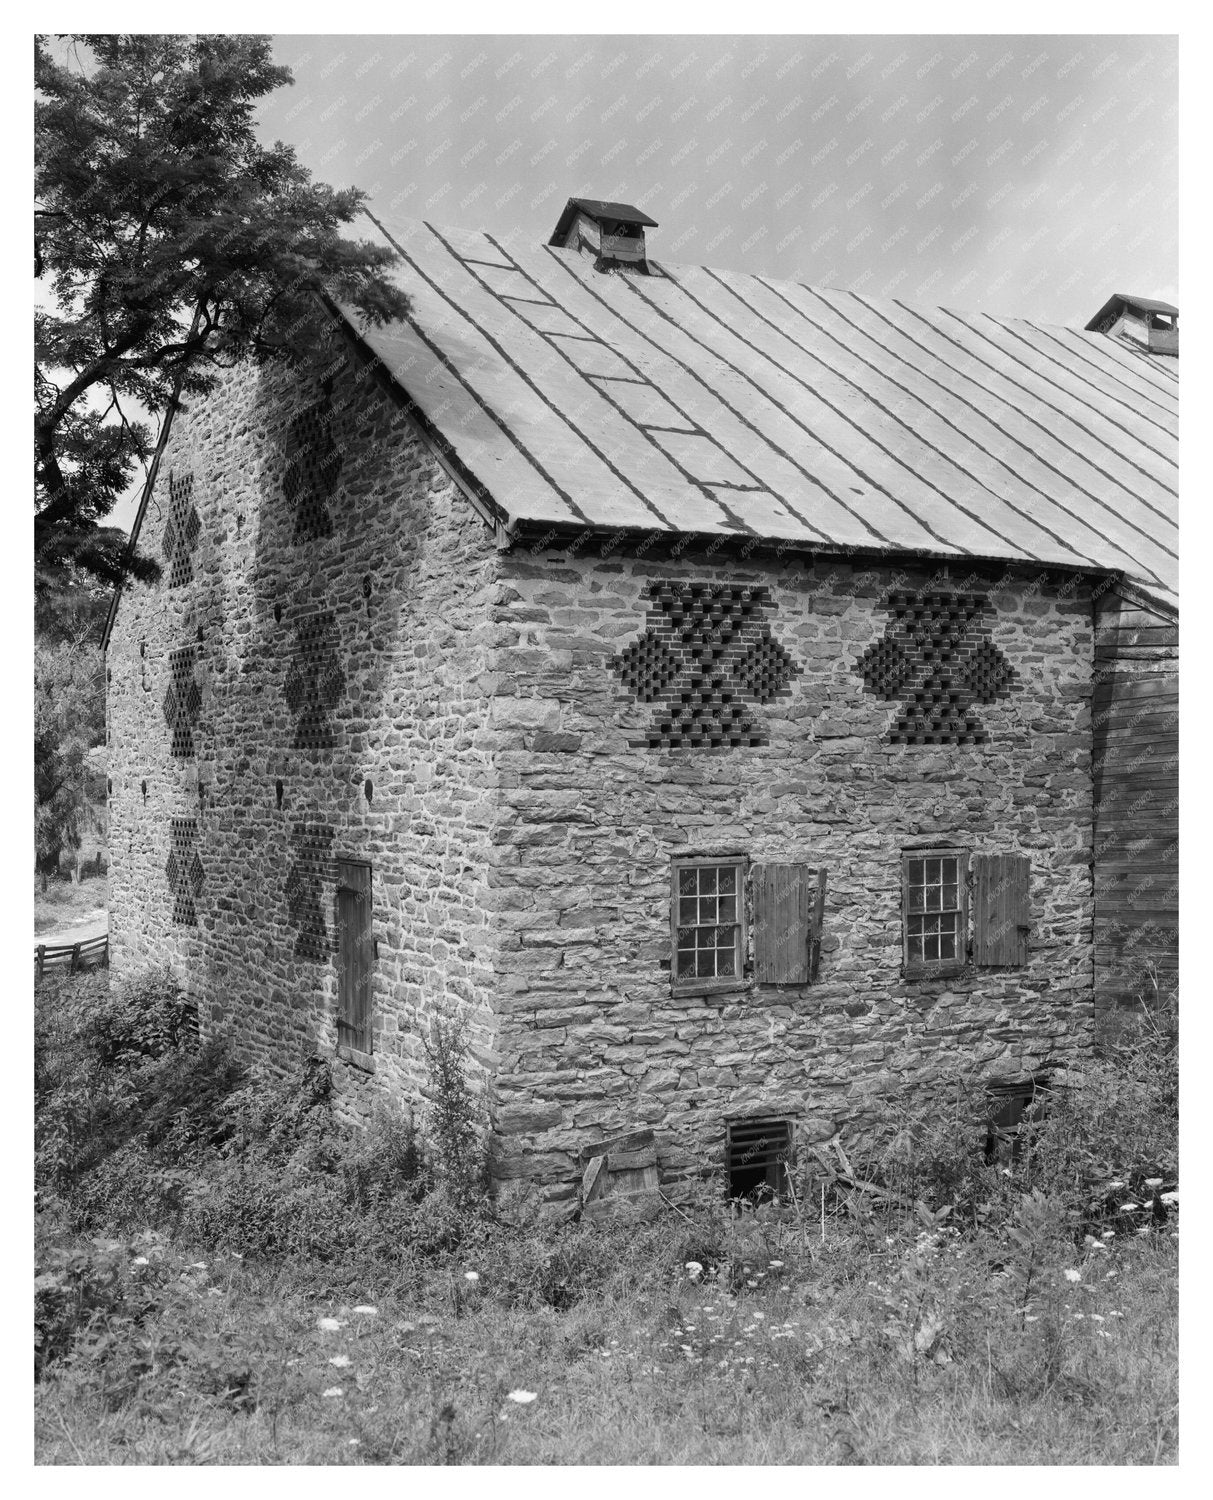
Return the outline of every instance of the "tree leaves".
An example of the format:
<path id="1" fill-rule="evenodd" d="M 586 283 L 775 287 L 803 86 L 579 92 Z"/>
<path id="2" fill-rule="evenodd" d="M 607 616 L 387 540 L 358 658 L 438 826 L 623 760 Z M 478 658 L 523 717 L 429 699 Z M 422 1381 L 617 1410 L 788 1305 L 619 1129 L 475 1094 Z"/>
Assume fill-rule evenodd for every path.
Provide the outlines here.
<path id="1" fill-rule="evenodd" d="M 129 418 L 123 403 L 163 413 L 178 392 L 199 397 L 213 387 L 218 369 L 241 357 L 295 360 L 314 350 L 321 336 L 318 295 L 336 296 L 376 324 L 403 316 L 409 300 L 385 275 L 396 254 L 340 234 L 361 208 L 363 193 L 314 183 L 288 144 L 260 145 L 253 130 L 256 101 L 293 80 L 288 69 L 274 65 L 266 36 L 73 35 L 64 61 L 44 38 L 36 41 L 36 270 L 55 305 L 37 312 L 35 334 L 35 561 L 40 588 L 55 571 L 71 566 L 112 584 L 128 574 L 152 578 L 158 570 L 151 559 L 128 558 L 115 537 L 99 535 L 101 523 L 151 454 L 151 432 L 145 424 Z"/>

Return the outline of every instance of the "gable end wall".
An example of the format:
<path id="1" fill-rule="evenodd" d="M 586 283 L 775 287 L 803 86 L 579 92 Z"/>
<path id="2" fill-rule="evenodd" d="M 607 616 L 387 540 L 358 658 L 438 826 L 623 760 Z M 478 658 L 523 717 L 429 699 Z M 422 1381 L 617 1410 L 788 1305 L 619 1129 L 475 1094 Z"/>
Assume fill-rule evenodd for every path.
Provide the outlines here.
<path id="1" fill-rule="evenodd" d="M 420 1033 L 436 1008 L 470 1015 L 476 1075 L 483 1084 L 493 1070 L 494 1044 L 490 1001 L 492 918 L 486 879 L 494 784 L 487 724 L 492 683 L 486 672 L 496 553 L 484 524 L 438 466 L 394 401 L 347 360 L 339 368 L 300 374 L 244 366 L 223 375 L 219 390 L 176 414 L 140 541 L 145 551 L 160 553 L 170 515 L 170 483 L 189 475 L 199 525 L 186 582 L 133 586 L 120 603 L 109 648 L 108 726 L 111 762 L 111 926 L 114 979 L 166 961 L 204 1005 L 203 1026 L 230 1031 L 245 1057 L 286 1072 L 313 1050 L 333 1058 L 335 1044 L 334 875 L 337 858 L 372 863 L 374 1073 L 338 1060 L 333 1075 L 344 1108 L 361 1113 L 377 1091 L 416 1099 L 425 1077 Z M 174 818 L 193 825 L 203 877 L 193 927 L 173 918 L 177 903 L 167 875 Z M 174 755 L 165 696 L 185 660 L 199 694 L 191 755 Z M 298 421 L 320 401 L 329 435 L 319 444 Z M 305 534 L 298 534 L 298 510 L 308 504 Z"/>

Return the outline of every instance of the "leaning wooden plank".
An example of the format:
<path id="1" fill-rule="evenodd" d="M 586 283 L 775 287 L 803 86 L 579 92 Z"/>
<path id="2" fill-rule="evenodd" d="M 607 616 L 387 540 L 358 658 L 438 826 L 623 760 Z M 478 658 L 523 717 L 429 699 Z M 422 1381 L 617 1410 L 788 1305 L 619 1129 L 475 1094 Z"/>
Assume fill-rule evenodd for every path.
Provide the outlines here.
<path id="1" fill-rule="evenodd" d="M 583 1204 L 591 1202 L 600 1190 L 599 1180 L 607 1159 L 603 1154 L 592 1158 L 584 1171 L 581 1184 L 581 1199 Z"/>

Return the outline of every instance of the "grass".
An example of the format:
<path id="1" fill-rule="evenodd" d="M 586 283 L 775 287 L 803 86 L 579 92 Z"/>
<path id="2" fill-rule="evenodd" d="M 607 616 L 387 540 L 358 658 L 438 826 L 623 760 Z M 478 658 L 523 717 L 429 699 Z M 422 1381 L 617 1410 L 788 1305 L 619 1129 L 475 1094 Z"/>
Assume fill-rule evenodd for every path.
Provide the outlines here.
<path id="1" fill-rule="evenodd" d="M 470 1284 L 457 1261 L 420 1273 L 406 1262 L 343 1296 L 328 1295 L 320 1279 L 222 1256 L 196 1264 L 162 1243 L 141 1244 L 150 1265 L 126 1270 L 136 1286 L 162 1268 L 173 1288 L 133 1341 L 70 1360 L 35 1388 L 35 1444 L 41 1464 L 141 1464 L 1149 1464 L 1174 1462 L 1176 1450 L 1176 1242 L 1167 1233 L 1132 1238 L 1087 1266 L 1081 1283 L 1057 1282 L 1064 1354 L 1049 1379 L 1041 1373 L 1039 1323 L 1013 1333 L 1017 1294 L 986 1267 L 986 1331 L 993 1336 L 936 1363 L 884 1331 L 915 1238 L 877 1245 L 858 1227 L 805 1250 L 786 1229 L 771 1238 L 782 1254 L 747 1263 L 758 1285 L 730 1291 L 718 1278 L 694 1283 L 664 1260 L 646 1277 L 616 1231 L 594 1228 L 606 1260 L 622 1255 L 628 1267 L 562 1313 L 548 1305 L 525 1306 L 486 1269 Z M 136 1346 L 145 1361 L 132 1386 L 127 1362 Z M 534 1392 L 533 1403 L 511 1401 L 512 1391 Z"/>
<path id="2" fill-rule="evenodd" d="M 105 875 L 98 877 L 85 877 L 77 884 L 66 878 L 55 878 L 48 881 L 46 893 L 42 892 L 40 876 L 35 879 L 34 915 L 34 931 L 38 934 L 70 926 L 106 914 L 108 910 L 108 879 Z"/>
<path id="3" fill-rule="evenodd" d="M 900 1109 L 897 1135 L 873 1170 L 913 1208 L 833 1186 L 823 1224 L 790 1208 L 730 1209 L 710 1183 L 686 1189 L 681 1209 L 655 1222 L 544 1225 L 521 1214 L 526 1195 L 493 1206 L 481 1197 L 457 1030 L 429 1050 L 438 1102 L 420 1132 L 389 1110 L 358 1134 L 334 1120 L 323 1062 L 288 1083 L 247 1074 L 218 1040 L 196 1041 L 191 1006 L 168 974 L 151 974 L 113 994 L 99 974 L 48 980 L 35 994 L 36 1281 L 35 1440 L 40 1464 L 1174 1464 L 1177 1460 L 1177 1177 L 1173 1035 L 1153 1022 L 1126 1037 L 1053 1105 L 1019 1156 L 986 1162 L 966 1136 L 963 1096 L 936 1097 L 919 1120 Z"/>

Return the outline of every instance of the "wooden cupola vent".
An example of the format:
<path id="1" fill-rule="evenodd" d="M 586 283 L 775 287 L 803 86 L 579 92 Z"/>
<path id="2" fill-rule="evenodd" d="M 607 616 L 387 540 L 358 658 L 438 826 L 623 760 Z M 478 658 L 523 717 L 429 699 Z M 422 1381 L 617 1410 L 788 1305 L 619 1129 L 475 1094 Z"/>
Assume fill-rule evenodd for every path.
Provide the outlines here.
<path id="1" fill-rule="evenodd" d="M 645 228 L 658 226 L 656 221 L 633 205 L 585 198 L 569 198 L 548 243 L 553 246 L 577 249 L 594 255 L 596 270 L 624 270 L 647 275 L 649 271 L 646 258 Z"/>

